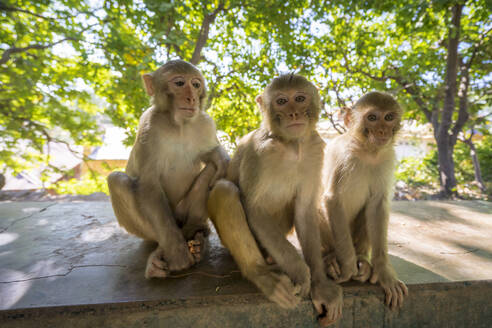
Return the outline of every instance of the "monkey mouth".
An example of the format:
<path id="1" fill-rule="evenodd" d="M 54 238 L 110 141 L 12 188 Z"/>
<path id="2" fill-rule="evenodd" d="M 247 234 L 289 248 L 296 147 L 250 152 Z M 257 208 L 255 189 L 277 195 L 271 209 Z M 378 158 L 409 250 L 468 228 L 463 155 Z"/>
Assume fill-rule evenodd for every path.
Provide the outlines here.
<path id="1" fill-rule="evenodd" d="M 182 107 L 178 109 L 181 111 L 182 111 L 187 114 L 191 116 L 192 115 L 194 114 L 196 110 L 194 108 L 190 108 Z"/>
<path id="2" fill-rule="evenodd" d="M 376 144 L 381 146 L 387 144 L 388 142 L 391 138 L 389 137 L 374 137 L 374 140 Z"/>
<path id="3" fill-rule="evenodd" d="M 297 128 L 302 127 L 306 124 L 302 122 L 297 122 L 295 123 L 294 123 L 287 125 L 287 128 Z"/>

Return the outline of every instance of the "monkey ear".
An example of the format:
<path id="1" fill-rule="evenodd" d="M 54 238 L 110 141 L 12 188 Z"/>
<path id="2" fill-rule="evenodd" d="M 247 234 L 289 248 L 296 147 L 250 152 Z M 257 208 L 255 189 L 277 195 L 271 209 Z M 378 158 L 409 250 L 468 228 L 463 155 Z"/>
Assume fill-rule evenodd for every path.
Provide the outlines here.
<path id="1" fill-rule="evenodd" d="M 342 109 L 342 113 L 345 126 L 348 128 L 350 127 L 352 119 L 352 109 L 349 107 L 343 107 Z"/>
<path id="2" fill-rule="evenodd" d="M 149 96 L 154 96 L 155 92 L 153 82 L 153 78 L 152 74 L 148 73 L 142 75 L 142 79 L 144 83 L 144 85 L 146 92 Z"/>
<path id="3" fill-rule="evenodd" d="M 255 99 L 255 100 L 260 107 L 263 105 L 263 100 L 262 95 L 258 95 Z"/>

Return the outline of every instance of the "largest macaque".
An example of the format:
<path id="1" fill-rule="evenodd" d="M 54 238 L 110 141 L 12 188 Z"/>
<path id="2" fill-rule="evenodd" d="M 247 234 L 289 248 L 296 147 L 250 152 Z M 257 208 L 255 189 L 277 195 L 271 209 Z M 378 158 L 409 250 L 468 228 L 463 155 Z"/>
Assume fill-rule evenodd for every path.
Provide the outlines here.
<path id="1" fill-rule="evenodd" d="M 339 283 L 351 279 L 365 281 L 369 279 L 371 283 L 379 283 L 385 291 L 387 304 L 393 309 L 400 307 L 408 290 L 404 283 L 398 280 L 388 258 L 387 236 L 392 185 L 395 161 L 394 142 L 395 135 L 400 127 L 402 109 L 392 96 L 379 92 L 370 92 L 358 100 L 354 107 L 345 114 L 345 123 L 348 128 L 348 132 L 332 140 L 326 147 L 325 172 L 326 191 L 324 195 L 325 215 L 320 225 L 328 273 Z"/>
<path id="2" fill-rule="evenodd" d="M 324 143 L 315 128 L 320 112 L 320 98 L 316 87 L 300 75 L 288 74 L 274 79 L 257 99 L 264 118 L 261 127 L 247 135 L 241 140 L 228 168 L 227 180 L 219 180 L 211 192 L 208 204 L 210 216 L 224 245 L 229 249 L 244 276 L 253 282 L 269 299 L 286 308 L 294 307 L 301 298 L 310 294 L 322 324 L 331 324 L 341 316 L 342 306 L 342 289 L 332 281 L 327 279 L 321 255 L 321 245 L 317 221 L 319 202 Z M 295 227 L 304 256 L 304 260 L 292 244 L 285 237 Z M 280 269 L 277 273 L 264 259 L 271 257 Z"/>
<path id="3" fill-rule="evenodd" d="M 152 99 L 152 107 L 145 111 L 140 119 L 137 136 L 126 167 L 126 173 L 114 172 L 109 175 L 108 182 L 112 205 L 119 223 L 128 231 L 144 239 L 157 242 L 158 246 L 148 257 L 145 273 L 146 278 L 158 277 L 165 278 L 170 272 L 186 269 L 201 260 L 206 246 L 206 237 L 209 232 L 207 221 L 208 216 L 206 206 L 209 188 L 216 180 L 225 174 L 229 157 L 218 143 L 214 122 L 204 111 L 206 87 L 202 74 L 194 65 L 181 60 L 174 60 L 167 63 L 152 73 L 143 75 L 146 92 Z"/>

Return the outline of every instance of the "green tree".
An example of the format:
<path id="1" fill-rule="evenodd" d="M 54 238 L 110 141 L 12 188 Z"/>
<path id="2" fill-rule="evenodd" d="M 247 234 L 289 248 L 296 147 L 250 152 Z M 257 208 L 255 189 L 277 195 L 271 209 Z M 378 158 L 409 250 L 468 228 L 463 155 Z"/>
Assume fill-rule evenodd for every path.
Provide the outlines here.
<path id="1" fill-rule="evenodd" d="M 491 104 L 490 91 L 490 60 L 492 53 L 491 31 L 492 27 L 491 3 L 483 1 L 411 1 L 399 2 L 395 1 L 337 2 L 315 8 L 318 18 L 317 25 L 327 32 L 315 37 L 304 45 L 310 49 L 311 56 L 319 60 L 319 64 L 324 70 L 328 80 L 342 76 L 343 85 L 364 91 L 371 89 L 388 90 L 397 96 L 407 109 L 406 116 L 431 123 L 437 144 L 441 191 L 443 196 L 449 196 L 456 191 L 456 182 L 453 152 L 455 145 L 471 114 Z M 331 83 L 335 86 L 340 85 L 339 79 Z M 478 101 L 483 106 L 470 106 Z"/>
<path id="2" fill-rule="evenodd" d="M 101 111 L 94 103 L 94 95 L 89 88 L 83 87 L 91 84 L 94 78 L 86 74 L 88 66 L 96 66 L 87 60 L 88 54 L 83 43 L 84 35 L 96 27 L 86 21 L 91 14 L 87 5 L 78 1 L 60 1 L 55 7 L 48 1 L 40 1 L 33 3 L 29 1 L 16 1 L 12 3 L 3 1 L 0 6 L 0 138 L 2 145 L 0 152 L 0 169 L 11 168 L 16 172 L 39 161 L 48 162 L 50 154 L 49 142 L 74 142 L 80 145 L 93 145 L 98 143 L 100 134 L 96 122 L 96 114 Z M 73 50 L 72 54 L 64 54 L 62 48 L 70 45 Z"/>

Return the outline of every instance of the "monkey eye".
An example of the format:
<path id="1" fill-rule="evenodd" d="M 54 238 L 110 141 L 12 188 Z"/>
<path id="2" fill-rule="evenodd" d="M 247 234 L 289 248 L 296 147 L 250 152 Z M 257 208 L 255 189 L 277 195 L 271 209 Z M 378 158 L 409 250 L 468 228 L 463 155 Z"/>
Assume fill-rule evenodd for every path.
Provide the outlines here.
<path id="1" fill-rule="evenodd" d="M 282 97 L 283 98 L 278 98 L 276 101 L 277 104 L 279 105 L 283 105 L 289 101 L 287 99 Z"/>
<path id="2" fill-rule="evenodd" d="M 394 118 L 394 114 L 392 113 L 388 113 L 390 114 L 385 115 L 384 119 L 387 121 L 392 121 Z"/>
<path id="3" fill-rule="evenodd" d="M 377 116 L 375 114 L 371 114 L 367 116 L 367 119 L 370 121 L 375 121 L 377 120 Z"/>
<path id="4" fill-rule="evenodd" d="M 201 81 L 197 79 L 193 79 L 192 82 L 193 87 L 197 89 L 199 89 L 201 86 Z"/>
<path id="5" fill-rule="evenodd" d="M 179 81 L 175 81 L 174 84 L 180 87 L 183 86 L 184 86 L 185 82 L 182 80 L 177 80 Z"/>
<path id="6" fill-rule="evenodd" d="M 306 98 L 305 96 L 299 95 L 295 97 L 295 101 L 298 102 L 304 102 Z"/>

